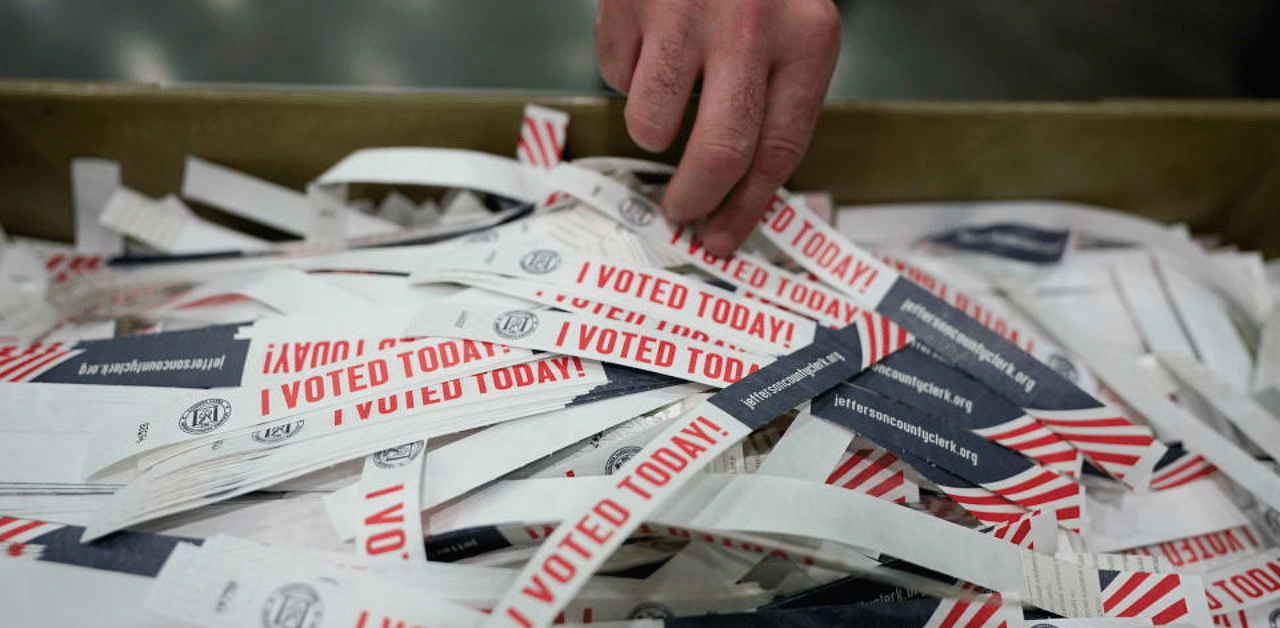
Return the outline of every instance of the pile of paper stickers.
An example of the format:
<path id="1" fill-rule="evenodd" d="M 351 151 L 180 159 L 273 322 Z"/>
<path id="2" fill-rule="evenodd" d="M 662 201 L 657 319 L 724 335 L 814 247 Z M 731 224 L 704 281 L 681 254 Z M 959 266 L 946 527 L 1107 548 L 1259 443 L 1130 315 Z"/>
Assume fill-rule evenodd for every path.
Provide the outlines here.
<path id="1" fill-rule="evenodd" d="M 1280 626 L 1280 317 L 1273 308 L 1278 273 L 1259 256 L 1196 241 L 1185 230 L 1102 209 L 1050 201 L 831 208 L 821 195 L 778 192 L 748 245 L 731 259 L 706 255 L 695 231 L 667 223 L 657 204 L 668 166 L 599 156 L 562 162 L 567 116 L 530 106 L 514 159 L 462 150 L 375 147 L 350 154 L 299 192 L 191 156 L 179 195 L 156 200 L 120 185 L 120 164 L 92 158 L 73 163 L 77 246 L 8 238 L 0 251 L 0 600 L 5 626 L 180 626 L 292 628 L 529 627 L 555 624 L 982 627 Z M 269 241 L 200 217 L 182 198 L 292 236 Z"/>

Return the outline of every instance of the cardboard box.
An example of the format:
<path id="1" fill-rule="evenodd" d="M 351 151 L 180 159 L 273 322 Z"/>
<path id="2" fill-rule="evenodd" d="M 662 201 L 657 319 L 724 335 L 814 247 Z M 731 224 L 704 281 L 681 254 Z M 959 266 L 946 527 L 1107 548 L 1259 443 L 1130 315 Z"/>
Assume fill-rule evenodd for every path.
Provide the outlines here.
<path id="1" fill-rule="evenodd" d="M 808 154 L 790 184 L 796 190 L 829 190 L 839 203 L 1030 198 L 1072 200 L 1122 209 L 1171 222 L 1186 222 L 1194 232 L 1219 234 L 1227 241 L 1275 257 L 1280 248 L 1280 102 L 1138 102 L 1091 103 L 828 103 Z M 513 155 L 524 103 L 535 101 L 568 111 L 572 117 L 567 153 L 571 157 L 598 155 L 646 156 L 625 134 L 622 99 L 494 93 L 424 93 L 408 94 L 228 89 L 167 89 L 133 84 L 0 82 L 0 224 L 11 233 L 66 240 L 71 239 L 69 160 L 77 156 L 99 156 L 121 161 L 126 184 L 154 195 L 178 191 L 184 155 L 192 154 L 297 188 L 348 153 L 362 147 L 393 145 L 456 147 Z M 657 158 L 674 162 L 679 145 Z"/>

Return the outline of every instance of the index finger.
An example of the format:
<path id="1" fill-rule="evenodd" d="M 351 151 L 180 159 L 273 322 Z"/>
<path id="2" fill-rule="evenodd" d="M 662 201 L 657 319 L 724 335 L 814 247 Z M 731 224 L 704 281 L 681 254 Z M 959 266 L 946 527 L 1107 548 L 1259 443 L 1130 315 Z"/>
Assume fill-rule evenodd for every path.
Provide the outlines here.
<path id="1" fill-rule="evenodd" d="M 767 208 L 775 191 L 785 183 L 799 163 L 806 151 L 822 106 L 826 83 L 818 78 L 830 75 L 830 66 L 806 61 L 781 65 L 770 84 L 766 111 L 757 148 L 748 172 L 719 210 L 703 224 L 702 235 L 706 250 L 713 255 L 729 256 L 748 238 Z"/>
<path id="2" fill-rule="evenodd" d="M 663 198 L 663 204 L 667 217 L 676 222 L 686 222 L 710 215 L 721 203 L 747 171 L 754 155 L 764 117 L 768 71 L 767 65 L 729 54 L 709 59 L 704 75 L 703 91 L 691 136 Z"/>

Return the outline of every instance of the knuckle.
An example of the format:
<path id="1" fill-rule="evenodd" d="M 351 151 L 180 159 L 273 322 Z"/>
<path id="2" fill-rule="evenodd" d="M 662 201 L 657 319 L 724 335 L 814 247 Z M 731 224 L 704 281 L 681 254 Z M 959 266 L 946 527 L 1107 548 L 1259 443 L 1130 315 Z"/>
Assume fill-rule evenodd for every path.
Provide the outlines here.
<path id="1" fill-rule="evenodd" d="M 805 24 L 806 34 L 815 46 L 826 48 L 838 47 L 841 36 L 841 20 L 839 12 L 834 3 L 827 0 L 820 0 L 813 8 L 812 12 L 806 16 Z"/>
<path id="2" fill-rule="evenodd" d="M 622 91 L 627 91 L 629 95 L 624 114 L 627 126 L 639 138 L 652 145 L 666 145 L 675 138 L 684 106 L 684 100 L 688 100 L 692 69 L 687 62 L 684 51 L 677 39 L 663 39 L 656 43 L 656 50 L 627 76 L 620 76 L 626 72 L 615 67 L 610 72 L 616 72 L 615 78 L 629 82 L 627 86 L 616 86 Z"/>
<path id="3" fill-rule="evenodd" d="M 825 54 L 838 49 L 842 34 L 840 13 L 835 3 L 830 0 L 811 0 L 802 2 L 793 0 L 785 17 L 785 28 L 791 37 L 805 42 L 805 48 L 811 52 Z"/>
<path id="4" fill-rule="evenodd" d="M 713 140 L 705 142 L 699 146 L 697 156 L 705 165 L 709 172 L 736 177 L 741 175 L 748 168 L 751 159 L 750 146 L 750 141 L 739 136 Z"/>
<path id="5" fill-rule="evenodd" d="M 677 94 L 684 77 L 690 72 L 689 65 L 685 57 L 687 44 L 677 39 L 667 38 L 660 41 L 658 45 L 658 53 L 655 60 L 654 75 L 654 81 L 655 87 L 660 88 L 664 94 Z"/>
<path id="6" fill-rule="evenodd" d="M 766 180 L 780 184 L 788 177 L 803 157 L 805 146 L 796 140 L 788 138 L 775 137 L 763 139 L 757 152 L 757 158 L 753 165 L 753 171 Z"/>
<path id="7" fill-rule="evenodd" d="M 734 104 L 744 122 L 758 128 L 765 116 L 767 93 L 768 87 L 762 77 L 749 77 L 741 83 L 741 87 L 733 94 Z"/>
<path id="8" fill-rule="evenodd" d="M 677 39 L 665 38 L 656 43 L 656 49 L 652 55 L 642 62 L 642 66 L 637 68 L 637 79 L 641 82 L 634 87 L 640 98 L 651 100 L 654 106 L 663 106 L 671 98 L 681 95 L 689 75 L 693 70 L 685 56 L 684 46 Z"/>
<path id="9" fill-rule="evenodd" d="M 739 7 L 734 16 L 732 29 L 736 34 L 756 38 L 765 39 L 776 21 L 775 11 L 766 5 L 769 4 L 761 0 L 756 0 L 743 3 Z"/>

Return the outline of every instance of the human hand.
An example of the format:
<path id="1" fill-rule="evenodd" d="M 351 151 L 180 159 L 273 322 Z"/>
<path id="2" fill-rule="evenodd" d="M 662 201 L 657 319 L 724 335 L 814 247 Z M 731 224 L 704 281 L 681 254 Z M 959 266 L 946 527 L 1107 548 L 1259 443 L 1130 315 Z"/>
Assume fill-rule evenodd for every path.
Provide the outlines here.
<path id="1" fill-rule="evenodd" d="M 681 224 L 705 218 L 701 233 L 707 252 L 722 256 L 731 254 L 750 235 L 776 190 L 792 173 L 807 149 L 838 54 L 840 39 L 839 14 L 833 0 L 600 0 L 595 26 L 598 59 L 604 81 L 628 97 L 624 114 L 631 138 L 644 149 L 657 152 L 666 149 L 675 138 L 697 79 L 702 78 L 702 91 L 691 136 L 662 201 L 666 217 Z"/>

